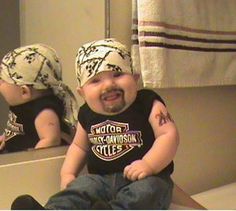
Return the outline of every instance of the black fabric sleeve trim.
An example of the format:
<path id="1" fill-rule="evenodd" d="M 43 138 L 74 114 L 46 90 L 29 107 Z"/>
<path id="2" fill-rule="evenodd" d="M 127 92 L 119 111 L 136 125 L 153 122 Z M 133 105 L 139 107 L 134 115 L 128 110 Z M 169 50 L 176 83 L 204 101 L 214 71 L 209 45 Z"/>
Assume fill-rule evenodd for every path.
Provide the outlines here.
<path id="1" fill-rule="evenodd" d="M 38 100 L 34 102 L 35 104 L 34 109 L 34 113 L 36 117 L 42 110 L 47 109 L 52 109 L 58 115 L 59 119 L 63 119 L 62 118 L 64 112 L 64 108 L 63 103 L 60 99 L 53 95 L 52 96 L 48 96 L 43 98 L 39 98 Z"/>
<path id="2" fill-rule="evenodd" d="M 164 101 L 157 93 L 152 90 L 147 89 L 143 89 L 138 91 L 138 99 L 142 105 L 144 113 L 147 117 L 148 118 L 152 109 L 153 105 L 153 103 L 155 100 L 159 101 L 165 105 L 166 106 L 165 102 Z"/>

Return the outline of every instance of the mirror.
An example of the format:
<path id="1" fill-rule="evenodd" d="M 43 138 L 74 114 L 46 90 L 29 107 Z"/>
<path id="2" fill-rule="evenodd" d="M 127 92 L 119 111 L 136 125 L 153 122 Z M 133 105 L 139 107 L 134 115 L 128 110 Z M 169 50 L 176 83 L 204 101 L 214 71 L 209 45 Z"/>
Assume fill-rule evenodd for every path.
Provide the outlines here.
<path id="1" fill-rule="evenodd" d="M 29 1 L 25 0 L 21 0 L 17 1 L 13 0 L 5 0 L 0 2 L 2 8 L 6 8 L 7 14 L 2 13 L 1 23 L 4 27 L 5 33 L 1 33 L 0 36 L 5 40 L 3 48 L 0 49 L 0 53 L 1 59 L 8 51 L 20 46 L 22 46 L 34 43 L 44 43 L 54 48 L 60 57 L 63 69 L 63 80 L 71 89 L 77 98 L 79 105 L 82 103 L 76 92 L 76 85 L 74 66 L 74 62 L 77 49 L 84 43 L 96 39 L 101 39 L 108 35 L 109 31 L 108 25 L 110 20 L 107 17 L 109 9 L 109 1 L 103 0 L 92 1 L 82 0 L 57 0 L 56 5 L 54 0 L 33 0 Z M 0 133 L 2 134 L 4 128 L 5 128 L 8 117 L 8 107 L 2 97 L 0 97 L 0 109 L 2 113 L 0 124 Z M 12 31 L 9 37 L 9 25 L 12 25 L 13 23 L 15 27 L 10 27 Z M 12 16 L 8 14 L 12 12 Z M 9 8 L 12 8 L 10 12 Z"/>

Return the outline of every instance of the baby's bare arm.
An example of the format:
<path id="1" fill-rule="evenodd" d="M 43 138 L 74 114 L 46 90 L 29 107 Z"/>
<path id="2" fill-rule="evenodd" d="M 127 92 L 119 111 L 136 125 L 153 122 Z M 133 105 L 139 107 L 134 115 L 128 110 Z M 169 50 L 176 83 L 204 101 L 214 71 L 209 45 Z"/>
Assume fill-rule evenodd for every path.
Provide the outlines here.
<path id="1" fill-rule="evenodd" d="M 38 143 L 36 144 L 35 149 L 48 147 L 60 145 L 61 139 L 61 133 L 60 122 L 58 117 L 56 113 L 51 109 L 45 109 L 41 112 L 40 112 L 35 121 L 35 125 L 38 135 L 40 139 Z"/>
<path id="2" fill-rule="evenodd" d="M 66 157 L 61 170 L 61 189 L 64 189 L 70 182 L 74 180 L 83 168 L 85 165 L 86 161 L 86 157 L 88 149 L 88 140 L 86 131 L 82 128 L 82 126 L 78 122 L 77 129 L 74 139 L 67 152 Z"/>
<path id="3" fill-rule="evenodd" d="M 170 116 L 165 106 L 159 101 L 155 101 L 149 118 L 149 121 L 153 129 L 155 137 L 155 140 L 150 150 L 145 154 L 141 160 L 135 161 L 133 162 L 124 169 L 124 176 L 133 181 L 134 180 L 141 179 L 147 176 L 151 175 L 156 174 L 166 167 L 173 159 L 175 155 L 178 146 L 179 140 L 178 132 L 174 122 Z"/>

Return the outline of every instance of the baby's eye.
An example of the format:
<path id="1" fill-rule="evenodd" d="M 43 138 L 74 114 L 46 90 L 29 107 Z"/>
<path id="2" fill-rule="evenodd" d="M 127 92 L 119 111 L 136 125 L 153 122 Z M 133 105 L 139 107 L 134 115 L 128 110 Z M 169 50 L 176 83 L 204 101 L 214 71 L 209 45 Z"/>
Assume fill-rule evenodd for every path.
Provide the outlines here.
<path id="1" fill-rule="evenodd" d="M 91 84 L 95 84 L 99 82 L 101 80 L 97 78 L 95 78 L 90 81 Z"/>
<path id="2" fill-rule="evenodd" d="M 119 77 L 125 74 L 122 72 L 114 72 L 113 77 Z"/>

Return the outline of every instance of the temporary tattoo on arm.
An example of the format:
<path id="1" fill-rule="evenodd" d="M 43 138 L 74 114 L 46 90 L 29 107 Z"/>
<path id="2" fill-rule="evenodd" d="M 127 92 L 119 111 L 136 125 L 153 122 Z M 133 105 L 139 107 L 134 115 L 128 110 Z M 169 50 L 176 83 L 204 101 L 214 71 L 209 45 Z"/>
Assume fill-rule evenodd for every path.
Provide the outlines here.
<path id="1" fill-rule="evenodd" d="M 169 113 L 167 111 L 167 114 L 162 113 L 162 111 L 160 111 L 160 113 L 156 115 L 156 118 L 159 119 L 159 125 L 161 126 L 167 123 L 168 122 L 174 122 Z"/>

